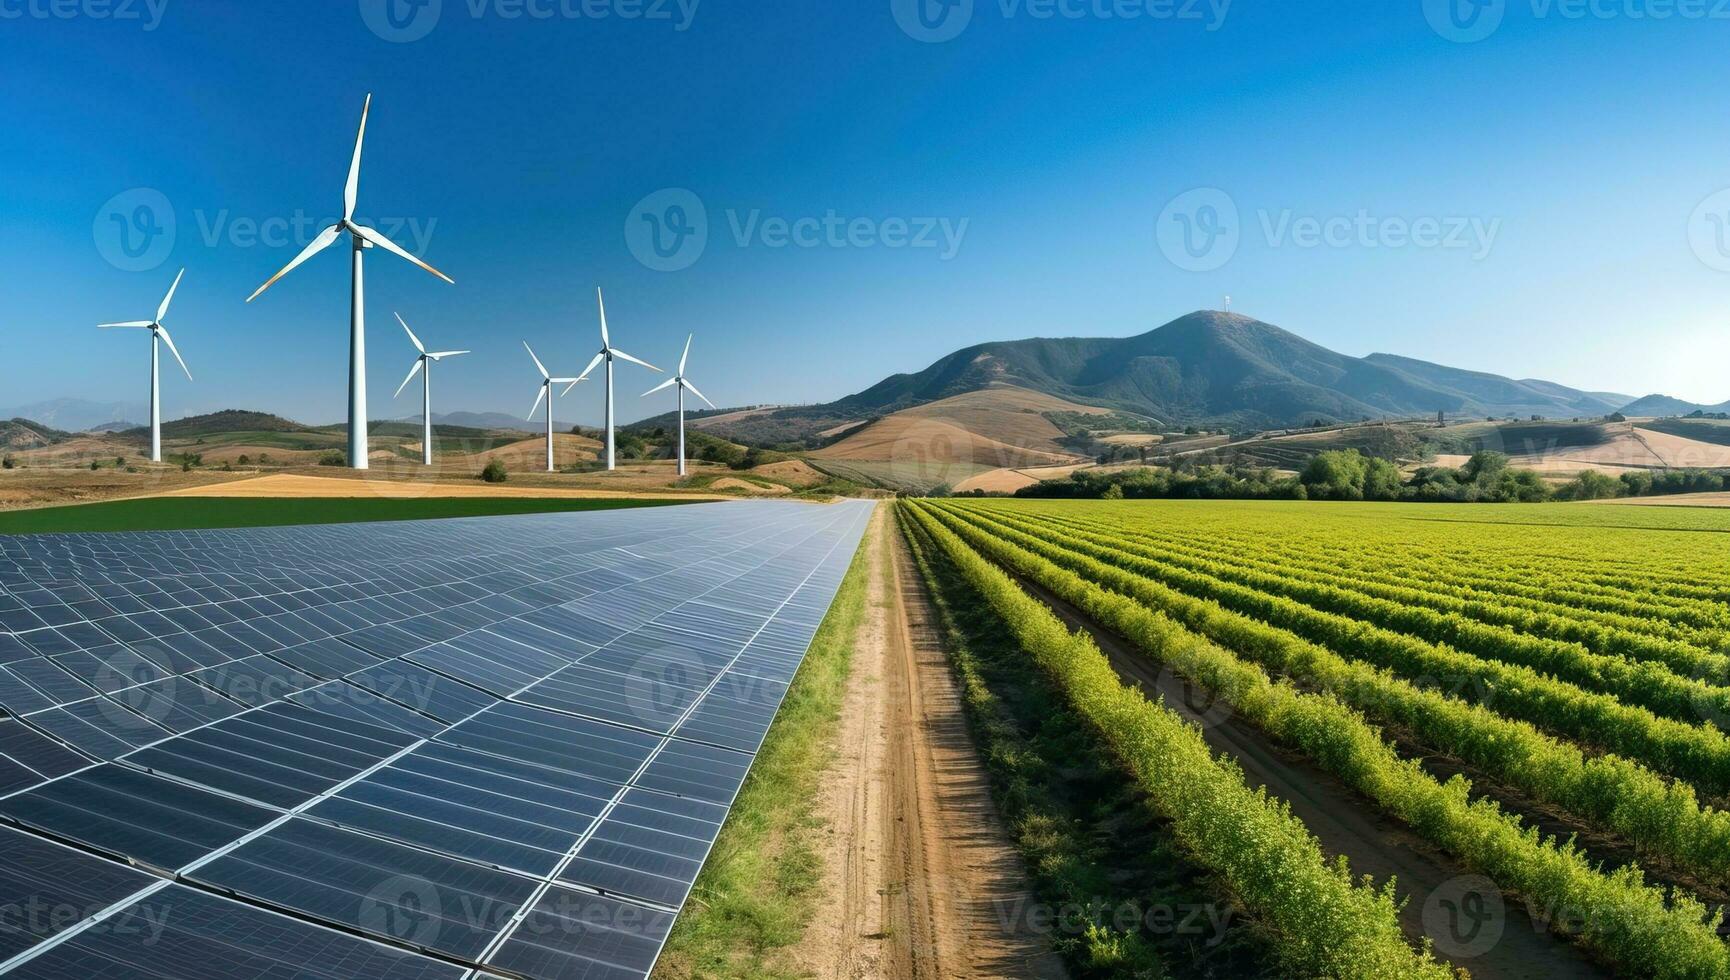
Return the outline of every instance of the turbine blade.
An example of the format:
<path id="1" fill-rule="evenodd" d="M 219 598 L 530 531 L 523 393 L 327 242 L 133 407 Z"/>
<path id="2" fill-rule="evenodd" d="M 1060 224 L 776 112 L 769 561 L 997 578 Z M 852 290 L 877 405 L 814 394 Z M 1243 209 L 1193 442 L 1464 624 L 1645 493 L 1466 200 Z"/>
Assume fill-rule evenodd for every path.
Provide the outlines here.
<path id="1" fill-rule="evenodd" d="M 679 379 L 675 378 L 670 378 L 646 392 L 640 397 L 645 397 L 656 393 L 678 383 Z"/>
<path id="2" fill-rule="evenodd" d="M 247 300 L 249 304 L 272 285 L 313 255 L 327 248 L 336 241 L 340 233 L 341 225 L 332 225 L 319 234 L 306 248 L 289 263 L 257 289 Z"/>
<path id="3" fill-rule="evenodd" d="M 189 370 L 176 347 L 172 338 L 166 328 L 156 325 L 156 331 L 166 343 L 175 358 L 179 362 L 189 381 L 193 380 Z"/>
<path id="4" fill-rule="evenodd" d="M 534 405 L 526 417 L 531 421 L 538 410 L 542 400 L 546 397 L 549 386 L 546 382 L 540 387 Z M 551 411 L 551 407 L 549 403 L 549 412 Z"/>
<path id="5" fill-rule="evenodd" d="M 694 394 L 712 409 L 717 407 L 693 385 L 687 380 L 681 379 L 683 386 L 692 393 Z"/>
<path id="6" fill-rule="evenodd" d="M 448 283 L 454 284 L 454 280 L 390 240 L 376 230 L 363 226 L 350 224 L 355 232 L 368 241 L 384 248 L 411 262 Z"/>
<path id="7" fill-rule="evenodd" d="M 536 366 L 545 379 L 551 378 L 546 368 L 535 354 L 530 346 L 524 340 L 524 346 L 530 355 Z"/>
<path id="8" fill-rule="evenodd" d="M 657 372 L 662 370 L 625 352 L 615 349 L 611 351 L 613 356 L 640 365 Z"/>
<path id="9" fill-rule="evenodd" d="M 424 358 L 416 358 L 412 368 L 405 377 L 402 383 L 393 395 L 393 398 L 399 397 L 402 391 L 413 378 L 421 371 L 424 362 Z"/>
<path id="10" fill-rule="evenodd" d="M 681 356 L 679 363 L 677 374 L 683 376 L 686 369 L 686 365 L 692 341 L 692 335 L 688 334 L 687 343 Z"/>
<path id="11" fill-rule="evenodd" d="M 585 368 L 579 375 L 579 380 L 585 379 L 604 358 L 606 352 L 602 352 L 596 354 Z"/>
<path id="12" fill-rule="evenodd" d="M 567 386 L 561 394 L 561 397 L 567 395 L 577 384 L 587 380 L 581 377 L 574 379 L 551 379 L 556 382 L 568 382 Z"/>
<path id="13" fill-rule="evenodd" d="M 98 324 L 99 328 L 136 328 L 151 327 L 156 324 L 152 321 L 129 321 L 125 322 L 107 323 Z"/>
<path id="14" fill-rule="evenodd" d="M 343 218 L 345 222 L 352 219 L 356 205 L 362 149 L 371 96 L 368 92 L 363 106 L 363 110 L 345 189 Z"/>
<path id="15" fill-rule="evenodd" d="M 604 304 L 604 299 L 601 288 L 597 286 L 597 299 L 599 308 L 601 333 L 604 349 L 610 347 L 607 322 Z"/>
<path id="16" fill-rule="evenodd" d="M 420 353 L 425 354 L 426 350 L 422 344 L 406 323 L 399 313 L 394 313 L 396 318 L 410 338 L 412 343 Z"/>
<path id="17" fill-rule="evenodd" d="M 452 351 L 432 352 L 426 355 L 434 360 L 471 353 L 469 350 L 456 350 Z"/>
<path id="18" fill-rule="evenodd" d="M 156 321 L 159 323 L 164 319 L 169 308 L 171 301 L 184 274 L 185 269 L 183 268 L 179 272 L 169 290 L 159 305 Z"/>

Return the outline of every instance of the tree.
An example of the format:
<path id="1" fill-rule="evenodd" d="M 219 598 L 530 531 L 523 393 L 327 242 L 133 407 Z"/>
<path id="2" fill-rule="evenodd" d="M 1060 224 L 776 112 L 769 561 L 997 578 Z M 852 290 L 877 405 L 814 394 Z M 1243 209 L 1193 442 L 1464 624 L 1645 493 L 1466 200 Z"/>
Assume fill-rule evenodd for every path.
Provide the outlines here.
<path id="1" fill-rule="evenodd" d="M 502 483 L 507 481 L 508 477 L 507 471 L 501 461 L 494 459 L 487 464 L 480 474 L 480 479 L 485 482 L 492 483 Z"/>
<path id="2" fill-rule="evenodd" d="M 1310 499 L 1353 500 L 1363 499 L 1367 466 L 1365 458 L 1354 449 L 1324 451 L 1312 459 L 1303 471 L 1300 480 L 1305 485 Z"/>

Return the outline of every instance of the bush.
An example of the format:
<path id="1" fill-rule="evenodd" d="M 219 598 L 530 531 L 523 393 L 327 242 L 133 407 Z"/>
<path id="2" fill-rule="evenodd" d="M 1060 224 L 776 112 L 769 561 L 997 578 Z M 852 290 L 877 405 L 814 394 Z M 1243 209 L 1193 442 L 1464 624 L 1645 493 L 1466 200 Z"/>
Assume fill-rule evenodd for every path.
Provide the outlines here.
<path id="1" fill-rule="evenodd" d="M 494 460 L 489 462 L 481 472 L 479 477 L 482 481 L 490 483 L 502 483 L 507 481 L 508 475 L 505 467 L 500 460 Z"/>
<path id="2" fill-rule="evenodd" d="M 100 462 L 96 460 L 92 460 L 89 465 L 89 469 L 93 471 L 99 470 L 100 466 Z"/>
<path id="3" fill-rule="evenodd" d="M 337 450 L 329 450 L 320 455 L 318 461 L 318 465 L 323 466 L 340 467 L 346 465 L 347 461 L 346 455 L 343 451 Z"/>
<path id="4" fill-rule="evenodd" d="M 7 454 L 0 458 L 0 467 L 8 470 L 16 468 L 16 460 L 11 454 Z"/>
<path id="5" fill-rule="evenodd" d="M 250 457 L 246 454 L 240 454 L 237 461 L 240 465 L 245 466 L 250 464 Z"/>

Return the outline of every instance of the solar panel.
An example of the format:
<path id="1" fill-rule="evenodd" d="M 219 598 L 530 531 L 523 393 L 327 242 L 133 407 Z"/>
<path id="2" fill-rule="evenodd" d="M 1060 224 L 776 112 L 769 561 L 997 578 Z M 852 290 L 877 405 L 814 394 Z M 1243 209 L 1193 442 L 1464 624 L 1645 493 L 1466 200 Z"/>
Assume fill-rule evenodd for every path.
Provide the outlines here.
<path id="1" fill-rule="evenodd" d="M 82 921 L 6 937 L 0 971 L 25 976 L 461 976 L 644 977 L 654 963 L 861 536 L 870 505 L 740 504 L 368 525 L 0 538 L 0 821 L 0 903 L 44 891 L 43 872 L 93 862 L 78 887 L 109 888 L 76 907 L 149 923 L 152 903 L 175 911 L 152 943 Z M 38 875 L 8 872 L 7 857 Z"/>

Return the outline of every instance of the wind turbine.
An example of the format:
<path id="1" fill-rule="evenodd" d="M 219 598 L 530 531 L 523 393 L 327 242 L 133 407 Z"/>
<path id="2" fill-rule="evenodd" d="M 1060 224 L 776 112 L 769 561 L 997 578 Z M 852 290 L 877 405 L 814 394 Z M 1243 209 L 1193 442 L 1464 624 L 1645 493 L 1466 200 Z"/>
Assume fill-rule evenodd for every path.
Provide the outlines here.
<path id="1" fill-rule="evenodd" d="M 582 381 L 604 360 L 606 365 L 605 444 L 607 471 L 615 470 L 614 405 L 614 359 L 618 358 L 643 366 L 657 372 L 662 370 L 611 346 L 609 337 L 602 290 L 597 286 L 597 298 L 599 307 L 602 344 L 600 351 L 594 356 L 577 380 Z"/>
<path id="2" fill-rule="evenodd" d="M 182 268 L 159 306 L 155 319 L 147 321 L 135 321 L 99 324 L 100 328 L 149 328 L 152 335 L 151 355 L 150 412 L 151 443 L 150 458 L 152 462 L 161 463 L 161 427 L 159 385 L 159 341 L 166 343 L 190 381 L 192 377 L 167 330 L 161 322 L 167 314 L 171 301 L 184 274 Z"/>
<path id="3" fill-rule="evenodd" d="M 454 284 L 454 280 L 416 257 L 375 230 L 356 223 L 353 219 L 356 202 L 362 147 L 371 97 L 367 94 L 344 194 L 343 218 L 317 235 L 302 252 L 248 297 L 248 304 L 281 278 L 312 256 L 334 244 L 342 232 L 349 232 L 352 242 L 351 273 L 351 352 L 349 398 L 349 465 L 355 469 L 368 469 L 363 256 L 363 250 L 377 245 L 411 262 L 448 283 Z"/>
<path id="4" fill-rule="evenodd" d="M 418 372 L 424 371 L 423 382 L 423 465 L 431 465 L 433 461 L 433 426 L 430 407 L 430 363 L 449 357 L 470 353 L 466 350 L 428 352 L 398 312 L 396 318 L 419 353 L 412 368 L 392 398 L 399 397 L 402 391 Z"/>
<path id="5" fill-rule="evenodd" d="M 671 378 L 645 393 L 642 397 L 646 397 L 670 386 L 676 387 L 678 391 L 678 439 L 677 474 L 682 477 L 686 475 L 685 430 L 685 393 L 688 389 L 712 409 L 716 407 L 684 376 L 692 338 L 688 334 L 687 343 L 679 361 L 677 373 Z"/>
<path id="6" fill-rule="evenodd" d="M 540 406 L 542 399 L 547 401 L 546 461 L 548 472 L 555 472 L 554 453 L 554 436 L 553 407 L 554 399 L 551 394 L 551 386 L 555 384 L 567 384 L 566 393 L 572 386 L 586 379 L 582 377 L 574 378 L 553 378 L 525 340 L 524 346 L 543 378 L 535 403 L 527 417 L 532 420 L 533 416 Z"/>

